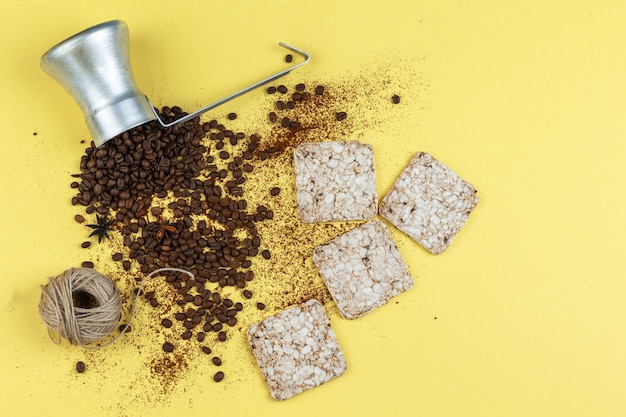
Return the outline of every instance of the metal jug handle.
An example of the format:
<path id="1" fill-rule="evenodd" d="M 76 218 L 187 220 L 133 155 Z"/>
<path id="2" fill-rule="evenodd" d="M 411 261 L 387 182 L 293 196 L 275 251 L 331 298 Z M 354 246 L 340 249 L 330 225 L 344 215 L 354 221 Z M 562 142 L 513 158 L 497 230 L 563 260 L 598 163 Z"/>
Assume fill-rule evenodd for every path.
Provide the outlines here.
<path id="1" fill-rule="evenodd" d="M 167 128 L 190 120 L 208 111 L 259 87 L 272 82 L 286 75 L 295 69 L 307 63 L 310 59 L 310 55 L 304 51 L 284 43 L 280 41 L 279 45 L 304 57 L 304 61 L 290 67 L 276 74 L 262 80 L 245 88 L 219 100 L 204 107 L 194 112 L 176 120 L 170 123 L 164 123 L 160 118 L 155 108 L 147 97 L 146 98 L 157 120 L 161 126 Z"/>

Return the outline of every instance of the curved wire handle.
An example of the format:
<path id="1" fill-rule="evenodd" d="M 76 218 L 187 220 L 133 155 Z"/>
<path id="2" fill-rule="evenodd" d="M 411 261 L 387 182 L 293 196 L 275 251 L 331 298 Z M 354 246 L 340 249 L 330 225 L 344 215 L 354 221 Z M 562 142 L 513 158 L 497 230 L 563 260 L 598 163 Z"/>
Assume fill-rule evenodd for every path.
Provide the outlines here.
<path id="1" fill-rule="evenodd" d="M 167 128 L 190 120 L 208 111 L 259 87 L 272 82 L 286 75 L 295 69 L 307 63 L 310 59 L 310 55 L 304 51 L 282 42 L 280 42 L 279 45 L 304 57 L 304 61 L 297 64 L 278 73 L 249 86 L 228 96 L 223 98 L 179 119 L 167 124 L 161 120 L 156 110 L 148 98 L 146 97 L 155 116 L 157 121 L 162 125 L 160 126 Z"/>

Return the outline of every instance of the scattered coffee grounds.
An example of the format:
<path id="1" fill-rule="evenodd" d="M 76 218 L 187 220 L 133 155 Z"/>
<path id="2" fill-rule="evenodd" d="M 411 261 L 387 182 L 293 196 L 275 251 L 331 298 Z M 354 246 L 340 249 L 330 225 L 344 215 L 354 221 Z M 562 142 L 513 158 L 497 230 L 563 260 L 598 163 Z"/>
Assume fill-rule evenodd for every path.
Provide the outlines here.
<path id="1" fill-rule="evenodd" d="M 82 373 L 85 372 L 86 368 L 86 366 L 84 362 L 80 361 L 78 361 L 75 366 L 75 368 L 78 373 Z"/>
<path id="2" fill-rule="evenodd" d="M 293 58 L 294 57 L 290 54 L 287 54 L 285 57 L 285 62 L 290 63 L 292 62 Z"/>
<path id="3" fill-rule="evenodd" d="M 400 96 L 396 94 L 395 93 L 392 97 L 392 103 L 395 104 L 399 104 L 400 102 Z"/>
<path id="4" fill-rule="evenodd" d="M 260 135 L 234 129 L 227 114 L 223 120 L 202 121 L 198 118 L 163 130 L 152 122 L 132 129 L 111 140 L 101 150 L 90 145 L 81 159 L 81 174 L 75 182 L 72 204 L 113 221 L 106 245 L 115 248 L 111 253 L 121 253 L 123 262 L 111 264 L 128 288 L 146 274 L 160 267 L 182 267 L 195 276 L 170 272 L 152 280 L 156 293 L 145 302 L 157 305 L 147 313 L 154 320 L 152 329 L 174 343 L 166 342 L 156 355 L 145 362 L 162 393 L 170 393 L 179 378 L 210 354 L 221 356 L 235 339 L 230 332 L 245 329 L 263 308 L 274 311 L 314 298 L 324 303 L 330 302 L 329 294 L 310 261 L 313 248 L 351 228 L 354 224 L 303 224 L 293 215 L 295 196 L 290 182 L 293 177 L 293 148 L 302 142 L 323 141 L 350 136 L 353 128 L 353 118 L 337 124 L 336 112 L 353 112 L 354 88 L 320 85 L 312 82 L 267 87 L 268 105 L 252 123 L 261 124 Z M 162 108 L 161 115 L 166 123 L 186 114 L 175 106 Z M 188 339 L 182 340 L 182 334 L 192 334 Z"/>

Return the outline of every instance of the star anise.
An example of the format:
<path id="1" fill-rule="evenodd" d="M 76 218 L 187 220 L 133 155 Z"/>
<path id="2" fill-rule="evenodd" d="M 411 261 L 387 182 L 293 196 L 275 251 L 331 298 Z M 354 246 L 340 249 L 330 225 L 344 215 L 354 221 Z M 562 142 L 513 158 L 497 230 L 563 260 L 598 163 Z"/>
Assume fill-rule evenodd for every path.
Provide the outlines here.
<path id="1" fill-rule="evenodd" d="M 162 240 L 165 237 L 169 237 L 169 233 L 178 233 L 178 230 L 166 220 L 159 216 L 158 221 L 153 223 L 156 227 L 155 236 L 158 241 Z"/>
<path id="2" fill-rule="evenodd" d="M 105 238 L 109 239 L 108 231 L 113 230 L 111 227 L 114 222 L 114 219 L 109 220 L 106 215 L 102 216 L 96 215 L 96 224 L 87 224 L 87 227 L 94 229 L 89 236 L 90 237 L 96 235 L 98 236 L 98 242 L 101 243 L 102 239 Z"/>

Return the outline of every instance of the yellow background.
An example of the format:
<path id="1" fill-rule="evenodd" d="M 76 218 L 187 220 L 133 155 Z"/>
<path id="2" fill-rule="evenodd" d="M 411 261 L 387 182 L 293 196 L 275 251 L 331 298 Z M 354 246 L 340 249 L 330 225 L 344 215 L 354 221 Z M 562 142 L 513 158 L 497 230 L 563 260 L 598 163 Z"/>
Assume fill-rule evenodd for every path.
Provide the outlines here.
<path id="1" fill-rule="evenodd" d="M 0 125 L 2 129 L 0 160 L 0 263 L 0 407 L 4 416 L 199 415 L 524 416 L 626 416 L 626 280 L 624 263 L 626 146 L 626 4 L 622 1 L 290 1 L 73 1 L 6 3 L 0 16 Z M 39 68 L 39 57 L 51 46 L 82 29 L 110 19 L 124 19 L 130 27 L 132 65 L 140 88 L 158 105 L 175 103 L 192 109 L 272 73 L 283 54 L 274 44 L 282 40 L 309 51 L 313 61 L 283 82 L 356 80 L 351 106 L 364 104 L 354 114 L 356 139 L 373 144 L 381 198 L 415 151 L 429 151 L 477 188 L 482 201 L 448 251 L 436 257 L 392 229 L 417 286 L 381 309 L 356 321 L 345 320 L 329 307 L 332 323 L 349 365 L 347 374 L 336 380 L 282 403 L 272 400 L 241 338 L 230 359 L 229 369 L 239 368 L 221 384 L 212 383 L 209 372 L 195 370 L 166 396 L 147 395 L 155 389 L 135 377 L 142 353 L 123 340 L 91 357 L 87 373 L 78 376 L 72 366 L 85 357 L 81 348 L 52 344 L 37 313 L 40 284 L 68 267 L 78 265 L 85 256 L 77 244 L 85 239 L 85 229 L 71 219 L 79 211 L 70 205 L 69 174 L 76 172 L 88 133 L 77 104 Z M 251 113 L 265 98 L 254 92 L 216 111 L 222 116 L 231 109 Z M 403 96 L 400 106 L 375 104 L 377 87 Z M 132 337 L 141 337 L 141 314 Z M 97 359 L 106 365 L 107 372 L 98 371 Z"/>

